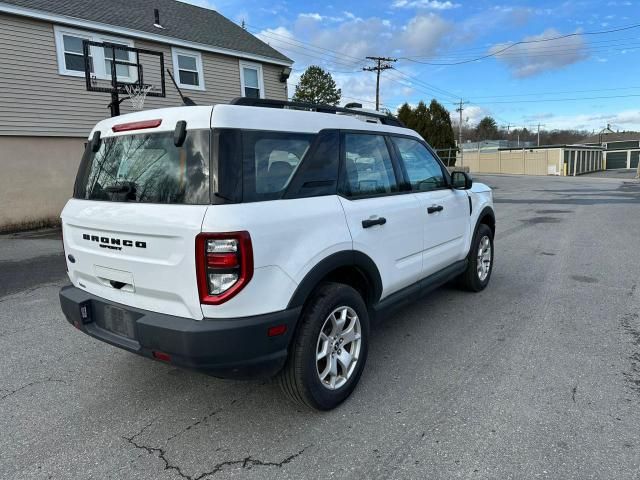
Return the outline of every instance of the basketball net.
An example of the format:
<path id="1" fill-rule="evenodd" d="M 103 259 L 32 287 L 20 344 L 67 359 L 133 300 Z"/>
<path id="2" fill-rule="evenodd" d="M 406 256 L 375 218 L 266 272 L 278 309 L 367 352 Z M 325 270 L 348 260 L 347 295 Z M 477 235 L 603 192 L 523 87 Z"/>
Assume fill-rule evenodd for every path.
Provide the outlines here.
<path id="1" fill-rule="evenodd" d="M 125 88 L 131 102 L 133 109 L 138 111 L 144 109 L 144 102 L 147 95 L 153 87 L 152 85 L 139 85 L 126 85 Z"/>

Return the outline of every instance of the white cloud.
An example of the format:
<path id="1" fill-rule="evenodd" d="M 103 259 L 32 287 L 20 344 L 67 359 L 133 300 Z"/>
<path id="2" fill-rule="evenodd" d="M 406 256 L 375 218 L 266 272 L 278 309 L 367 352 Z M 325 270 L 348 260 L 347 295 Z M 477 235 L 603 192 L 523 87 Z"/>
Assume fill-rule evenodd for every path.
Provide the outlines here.
<path id="1" fill-rule="evenodd" d="M 533 76 L 551 70 L 556 70 L 588 58 L 588 49 L 583 37 L 579 35 L 551 41 L 539 41 L 560 36 L 559 32 L 554 29 L 549 29 L 540 34 L 523 38 L 523 40 L 532 43 L 518 44 L 505 50 L 511 43 L 496 44 L 488 51 L 507 66 L 515 77 L 520 78 Z"/>
<path id="2" fill-rule="evenodd" d="M 450 31 L 450 25 L 440 17 L 434 14 L 427 15 L 419 15 L 411 19 L 406 26 L 402 28 L 403 32 L 398 37 L 397 48 L 402 49 L 403 53 L 421 56 L 425 56 L 434 53 L 446 34 Z"/>
<path id="3" fill-rule="evenodd" d="M 392 5 L 393 8 L 418 8 L 432 10 L 446 10 L 460 7 L 460 4 L 454 3 L 448 0 L 444 1 L 436 0 L 395 0 Z"/>
<path id="4" fill-rule="evenodd" d="M 453 29 L 451 25 L 435 13 L 424 13 L 414 16 L 404 24 L 375 17 L 363 19 L 350 12 L 341 12 L 343 22 L 327 23 L 323 15 L 311 13 L 298 15 L 292 26 L 267 29 L 255 35 L 294 60 L 294 71 L 289 81 L 289 89 L 291 96 L 300 74 L 310 65 L 318 65 L 330 71 L 338 85 L 342 90 L 345 101 L 359 101 L 371 108 L 375 103 L 375 73 L 361 71 L 362 67 L 373 65 L 364 57 L 384 54 L 391 56 L 402 56 L 433 55 Z M 381 102 L 390 108 L 394 98 L 405 98 L 415 93 L 415 88 L 406 82 L 398 81 L 400 77 L 386 71 L 381 77 Z M 324 19 L 318 21 L 318 15 Z"/>
<path id="5" fill-rule="evenodd" d="M 483 117 L 487 116 L 492 116 L 491 112 L 483 107 L 475 105 L 467 105 L 463 111 L 463 125 L 474 126 L 478 124 Z M 459 113 L 452 109 L 449 112 L 453 123 L 456 127 L 459 122 Z"/>
<path id="6" fill-rule="evenodd" d="M 301 13 L 300 15 L 299 13 L 299 18 L 307 19 L 311 19 L 317 21 L 322 21 L 324 17 L 318 13 Z"/>

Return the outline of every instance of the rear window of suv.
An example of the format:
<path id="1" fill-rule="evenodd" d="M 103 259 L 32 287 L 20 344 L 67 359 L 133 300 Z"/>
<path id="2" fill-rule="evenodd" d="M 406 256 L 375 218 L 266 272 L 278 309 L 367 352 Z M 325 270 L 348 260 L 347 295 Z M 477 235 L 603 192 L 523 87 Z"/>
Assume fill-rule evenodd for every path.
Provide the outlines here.
<path id="1" fill-rule="evenodd" d="M 148 203 L 181 204 L 208 204 L 210 200 L 209 168 L 210 130 L 188 131 L 184 144 L 179 147 L 174 145 L 174 131 L 127 135 L 103 138 L 99 150 L 93 153 L 90 142 L 82 159 L 74 191 L 74 198 L 90 200 Z"/>

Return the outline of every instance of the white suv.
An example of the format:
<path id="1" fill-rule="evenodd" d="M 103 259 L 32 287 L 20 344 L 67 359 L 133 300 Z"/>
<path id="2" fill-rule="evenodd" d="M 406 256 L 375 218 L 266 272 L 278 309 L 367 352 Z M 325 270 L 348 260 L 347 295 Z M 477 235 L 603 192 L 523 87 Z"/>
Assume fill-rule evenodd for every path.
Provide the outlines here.
<path id="1" fill-rule="evenodd" d="M 91 133 L 77 176 L 73 196 L 62 212 L 64 243 L 70 285 L 60 291 L 61 308 L 71 324 L 91 336 L 146 357 L 224 377 L 277 375 L 284 390 L 292 399 L 315 409 L 331 409 L 347 398 L 356 386 L 367 359 L 370 319 L 385 317 L 390 310 L 456 277 L 468 290 L 479 291 L 487 286 L 491 274 L 495 223 L 491 190 L 460 171 L 450 175 L 435 154 L 416 132 L 403 127 L 396 119 L 372 112 L 261 100 L 238 99 L 228 105 L 194 106 L 145 111 L 100 121 Z"/>

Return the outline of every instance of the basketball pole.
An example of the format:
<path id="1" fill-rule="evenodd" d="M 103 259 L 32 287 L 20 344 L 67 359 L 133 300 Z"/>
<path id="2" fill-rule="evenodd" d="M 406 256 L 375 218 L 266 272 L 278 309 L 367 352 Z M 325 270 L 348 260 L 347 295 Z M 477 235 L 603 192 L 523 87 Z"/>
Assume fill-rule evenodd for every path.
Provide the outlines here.
<path id="1" fill-rule="evenodd" d="M 111 102 L 109 106 L 110 106 L 111 117 L 115 117 L 120 115 L 120 102 L 118 93 L 117 91 L 115 92 L 111 92 Z"/>

